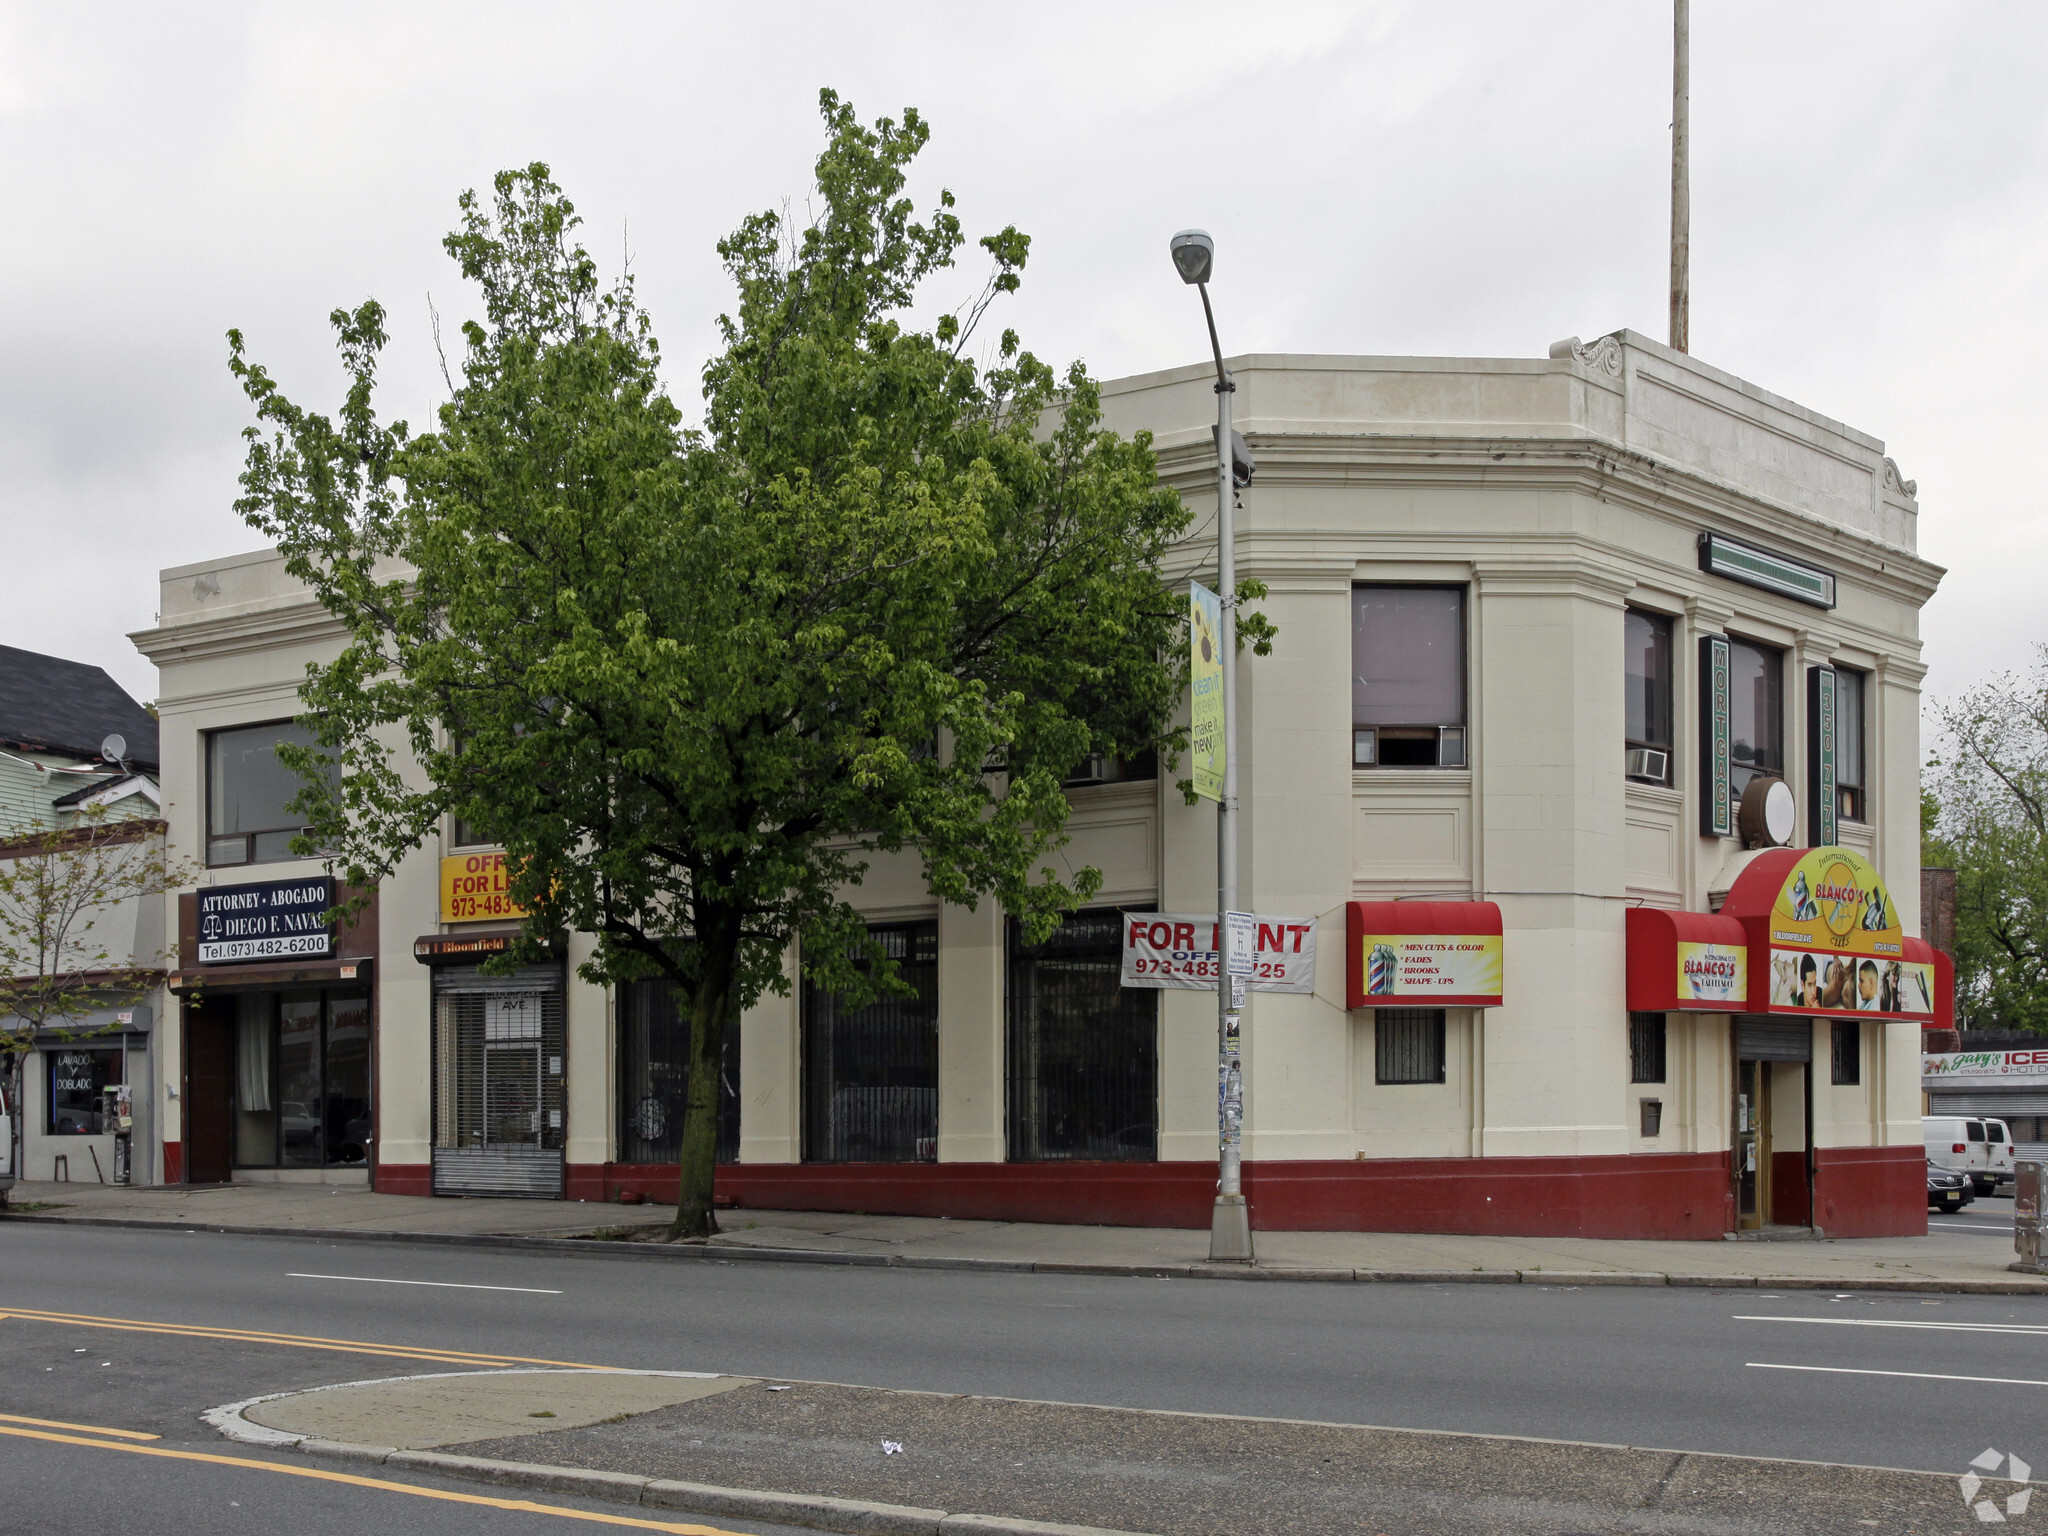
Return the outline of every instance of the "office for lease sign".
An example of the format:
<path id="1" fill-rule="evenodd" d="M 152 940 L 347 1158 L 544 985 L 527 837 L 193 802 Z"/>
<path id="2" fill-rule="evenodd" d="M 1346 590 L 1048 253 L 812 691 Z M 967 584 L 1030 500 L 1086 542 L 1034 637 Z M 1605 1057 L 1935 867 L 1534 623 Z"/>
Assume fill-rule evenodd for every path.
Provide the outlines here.
<path id="1" fill-rule="evenodd" d="M 440 910 L 443 923 L 519 919 L 529 914 L 511 898 L 504 852 L 482 852 L 443 858 L 440 867 Z"/>
<path id="2" fill-rule="evenodd" d="M 1215 991 L 1221 962 L 1218 923 L 1214 914 L 1124 913 L 1122 917 L 1122 984 L 1127 987 Z M 1316 921 L 1313 916 L 1254 915 L 1253 969 L 1248 984 L 1252 990 L 1307 994 L 1315 992 Z"/>

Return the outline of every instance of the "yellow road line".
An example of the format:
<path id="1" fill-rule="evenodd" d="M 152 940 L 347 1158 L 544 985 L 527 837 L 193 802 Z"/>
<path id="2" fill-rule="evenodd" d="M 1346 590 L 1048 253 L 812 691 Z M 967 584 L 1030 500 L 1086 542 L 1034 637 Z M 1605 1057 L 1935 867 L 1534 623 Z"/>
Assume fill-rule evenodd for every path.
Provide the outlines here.
<path id="1" fill-rule="evenodd" d="M 38 1426 L 44 1428 L 78 1430 L 98 1435 L 111 1436 L 134 1440 L 153 1441 L 162 1437 L 152 1434 L 122 1429 L 57 1421 L 0 1413 L 0 1420 L 9 1423 Z"/>
<path id="2" fill-rule="evenodd" d="M 489 1366 L 534 1365 L 583 1370 L 602 1370 L 610 1368 L 584 1363 L 404 1345 L 236 1329 L 206 1325 L 105 1317 L 10 1307 L 0 1314 L 22 1320 L 242 1342 L 377 1355 L 452 1364 Z"/>
<path id="3" fill-rule="evenodd" d="M 682 1536 L 740 1536 L 722 1528 L 686 1523 L 663 1522 L 533 1502 L 467 1494 L 351 1474 L 208 1453 L 182 1451 L 0 1426 L 0 1434 L 93 1448 L 262 1471 L 515 1512 L 541 1514 L 594 1523 L 673 1533 Z"/>

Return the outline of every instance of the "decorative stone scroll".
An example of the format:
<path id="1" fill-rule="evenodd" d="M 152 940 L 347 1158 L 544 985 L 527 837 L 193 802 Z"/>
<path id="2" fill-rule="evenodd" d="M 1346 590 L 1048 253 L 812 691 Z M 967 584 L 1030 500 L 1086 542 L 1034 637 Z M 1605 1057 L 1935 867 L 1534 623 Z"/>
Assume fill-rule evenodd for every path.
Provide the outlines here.
<path id="1" fill-rule="evenodd" d="M 1597 338 L 1590 344 L 1583 343 L 1575 336 L 1553 343 L 1548 352 L 1552 359 L 1569 358 L 1593 370 L 1618 379 L 1623 371 L 1622 347 L 1617 335 L 1610 334 Z"/>
<path id="2" fill-rule="evenodd" d="M 1903 479 L 1897 463 L 1887 455 L 1883 460 L 1883 489 L 1895 492 L 1910 500 L 1917 499 L 1917 482 Z"/>

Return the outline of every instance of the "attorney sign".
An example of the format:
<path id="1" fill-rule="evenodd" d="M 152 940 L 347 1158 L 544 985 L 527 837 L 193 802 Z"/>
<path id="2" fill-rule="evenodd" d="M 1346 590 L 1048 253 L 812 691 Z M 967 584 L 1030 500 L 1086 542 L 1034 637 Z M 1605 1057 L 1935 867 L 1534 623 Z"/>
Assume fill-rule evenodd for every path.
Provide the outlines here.
<path id="1" fill-rule="evenodd" d="M 333 931 L 323 915 L 334 906 L 333 881 L 328 875 L 200 890 L 198 894 L 198 960 L 203 963 L 328 956 L 333 953 Z"/>

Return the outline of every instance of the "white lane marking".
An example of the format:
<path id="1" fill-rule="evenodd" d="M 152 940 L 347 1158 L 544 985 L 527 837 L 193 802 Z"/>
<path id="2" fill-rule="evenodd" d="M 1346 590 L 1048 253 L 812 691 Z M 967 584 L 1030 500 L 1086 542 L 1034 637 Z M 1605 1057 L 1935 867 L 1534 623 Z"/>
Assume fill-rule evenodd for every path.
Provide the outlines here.
<path id="1" fill-rule="evenodd" d="M 1977 1223 L 1929 1221 L 1929 1228 L 1940 1228 L 1954 1230 L 1964 1230 L 1983 1234 L 2003 1237 L 2011 1235 L 2012 1229 L 2008 1227 L 2000 1227 Z"/>
<path id="2" fill-rule="evenodd" d="M 2048 1380 L 2038 1380 L 1912 1372 L 1875 1370 L 1819 1366 L 1747 1362 L 1749 1368 L 1924 1379 L 1972 1383 L 2020 1385 L 2048 1387 Z"/>
<path id="3" fill-rule="evenodd" d="M 558 1295 L 563 1294 L 560 1290 L 537 1288 L 497 1286 L 368 1277 L 288 1272 L 287 1277 L 322 1280 L 405 1285 Z"/>
<path id="4" fill-rule="evenodd" d="M 1731 1320 L 1798 1323 L 1883 1328 L 1904 1328 L 1975 1333 L 2014 1334 L 2028 1336 L 2048 1336 L 2048 1325 L 2035 1325 L 1945 1322 L 1932 1320 L 1892 1320 L 1770 1315 L 1735 1315 Z"/>

